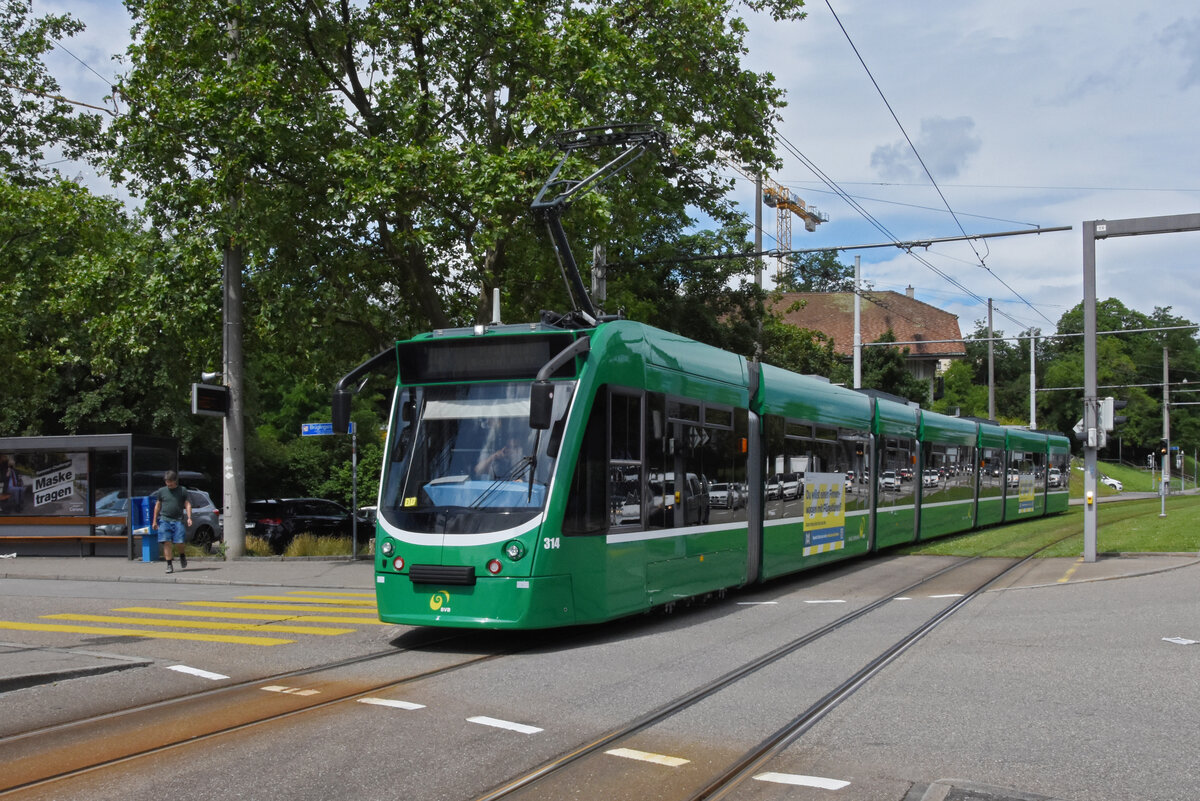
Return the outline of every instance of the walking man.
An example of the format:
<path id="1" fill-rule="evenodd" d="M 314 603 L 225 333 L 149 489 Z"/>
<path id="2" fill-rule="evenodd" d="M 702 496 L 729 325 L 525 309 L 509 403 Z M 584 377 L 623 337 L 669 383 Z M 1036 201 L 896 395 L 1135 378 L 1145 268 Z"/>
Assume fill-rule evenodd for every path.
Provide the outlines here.
<path id="1" fill-rule="evenodd" d="M 166 573 L 173 573 L 173 544 L 179 544 L 181 568 L 187 568 L 187 560 L 183 545 L 186 529 L 192 522 L 192 512 L 190 500 L 185 489 L 178 484 L 178 473 L 172 469 L 164 473 L 164 486 L 155 491 L 154 496 L 156 500 L 152 516 L 152 526 L 158 530 L 158 539 L 162 546 L 163 556 L 167 564 Z"/>

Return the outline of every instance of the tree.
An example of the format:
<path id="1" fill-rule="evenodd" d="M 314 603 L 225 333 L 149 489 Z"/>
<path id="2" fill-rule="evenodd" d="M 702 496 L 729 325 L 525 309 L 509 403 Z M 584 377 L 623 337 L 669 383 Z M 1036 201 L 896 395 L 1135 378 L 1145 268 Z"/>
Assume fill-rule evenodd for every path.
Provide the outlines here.
<path id="1" fill-rule="evenodd" d="M 1161 394 L 1163 347 L 1168 348 L 1171 381 L 1200 380 L 1200 346 L 1191 322 L 1170 313 L 1170 308 L 1156 307 L 1150 315 L 1129 309 L 1117 299 L 1108 298 L 1097 302 L 1097 331 L 1130 333 L 1101 334 L 1097 340 L 1097 382 L 1102 396 L 1109 395 L 1129 402 L 1122 413 L 1129 419 L 1110 440 L 1111 451 L 1118 435 L 1124 444 L 1147 448 L 1157 443 L 1162 434 L 1162 401 Z M 1039 363 L 1046 365 L 1043 382 L 1046 387 L 1077 387 L 1083 384 L 1083 340 L 1080 335 L 1049 340 Z M 1039 403 L 1039 419 L 1063 431 L 1069 431 L 1082 416 L 1082 390 L 1043 393 L 1052 396 L 1052 402 Z M 1172 441 L 1186 443 L 1200 443 L 1200 423 L 1191 407 L 1173 407 L 1170 412 Z M 1081 334 L 1083 329 L 1082 303 L 1063 315 L 1058 324 L 1060 334 Z"/>
<path id="2" fill-rule="evenodd" d="M 850 292 L 854 290 L 854 267 L 838 262 L 838 251 L 821 251 L 816 253 L 796 254 L 789 259 L 788 269 L 782 276 L 776 288 L 786 292 Z"/>
<path id="3" fill-rule="evenodd" d="M 582 5 L 546 0 L 517 4 L 480 0 L 452 3 L 391 0 L 327 5 L 278 0 L 228 10 L 201 0 L 161 3 L 137 0 L 129 4 L 135 23 L 130 72 L 120 88 L 132 111 L 116 125 L 124 143 L 113 168 L 128 173 L 157 220 L 170 225 L 199 216 L 223 236 L 241 230 L 257 281 L 287 283 L 309 275 L 320 276 L 322 294 L 346 305 L 355 293 L 398 305 L 397 321 L 417 330 L 471 321 L 486 312 L 492 287 L 501 287 L 522 307 L 545 300 L 545 291 L 515 294 L 509 288 L 556 275 L 553 258 L 528 212 L 529 201 L 559 155 L 543 146 L 548 136 L 564 129 L 620 121 L 654 122 L 672 135 L 662 170 L 645 161 L 607 192 L 586 197 L 571 210 L 568 225 L 584 253 L 595 242 L 654 243 L 675 236 L 689 224 L 686 209 L 694 209 L 724 224 L 736 216 L 718 172 L 723 158 L 751 164 L 773 164 L 771 130 L 781 98 L 770 77 L 743 69 L 745 27 L 727 4 L 680 0 L 633 7 L 615 0 Z M 746 3 L 792 19 L 800 16 L 800 0 Z M 355 249 L 371 255 L 365 260 L 347 259 Z M 227 200 L 239 197 L 236 214 Z"/>
<path id="4" fill-rule="evenodd" d="M 28 185 L 48 180 L 54 172 L 43 163 L 48 148 L 59 147 L 67 158 L 74 159 L 93 153 L 99 144 L 100 115 L 88 112 L 79 113 L 77 108 L 60 97 L 61 88 L 42 62 L 43 56 L 54 48 L 55 42 L 80 32 L 85 26 L 68 15 L 50 15 L 33 18 L 30 0 L 9 0 L 0 9 L 0 175 L 17 184 Z"/>
<path id="5" fill-rule="evenodd" d="M 862 360 L 862 385 L 866 387 L 879 390 L 903 397 L 923 405 L 929 401 L 929 384 L 917 378 L 909 371 L 905 362 L 909 349 L 893 347 L 871 347 L 864 348 Z M 890 328 L 874 342 L 881 343 L 896 342 L 896 336 Z"/>

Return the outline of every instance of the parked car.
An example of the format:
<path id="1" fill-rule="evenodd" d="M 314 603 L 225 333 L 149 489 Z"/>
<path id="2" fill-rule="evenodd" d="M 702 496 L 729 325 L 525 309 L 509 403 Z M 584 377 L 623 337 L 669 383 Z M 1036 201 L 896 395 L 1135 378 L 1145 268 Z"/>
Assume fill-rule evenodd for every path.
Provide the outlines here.
<path id="1" fill-rule="evenodd" d="M 1113 489 L 1119 492 L 1123 491 L 1123 483 L 1120 481 L 1107 475 L 1101 474 L 1100 479 L 1100 483 Z"/>
<path id="2" fill-rule="evenodd" d="M 192 508 L 192 523 L 186 530 L 185 541 L 211 551 L 212 545 L 224 539 L 220 511 L 207 491 L 185 488 Z M 96 502 L 96 516 L 120 516 L 127 517 L 129 510 L 129 499 L 122 489 L 108 493 Z M 125 524 L 100 524 L 96 528 L 98 534 L 122 536 L 127 532 Z"/>
<path id="3" fill-rule="evenodd" d="M 800 497 L 801 493 L 801 474 L 797 473 L 786 473 L 781 476 L 782 497 L 786 500 L 794 500 Z"/>
<path id="4" fill-rule="evenodd" d="M 309 533 L 315 536 L 350 536 L 352 532 L 353 518 L 349 510 L 335 501 L 316 498 L 259 499 L 249 502 L 246 507 L 246 533 L 266 540 L 274 553 L 281 555 L 297 534 Z M 361 532 L 368 525 L 365 516 L 360 516 L 359 527 Z"/>
<path id="5" fill-rule="evenodd" d="M 735 485 L 723 483 L 715 483 L 711 485 L 708 493 L 710 506 L 730 509 L 736 507 L 738 500 L 738 493 Z"/>

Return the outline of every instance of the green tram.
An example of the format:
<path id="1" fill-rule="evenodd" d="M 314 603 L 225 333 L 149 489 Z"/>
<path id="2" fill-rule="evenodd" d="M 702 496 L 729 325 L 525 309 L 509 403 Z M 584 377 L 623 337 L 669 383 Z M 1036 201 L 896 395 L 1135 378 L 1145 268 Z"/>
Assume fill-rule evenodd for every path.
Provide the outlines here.
<path id="1" fill-rule="evenodd" d="M 368 372 L 394 362 L 398 375 L 379 491 L 375 557 L 378 609 L 381 620 L 398 624 L 505 629 L 545 628 L 606 621 L 716 591 L 748 585 L 879 549 L 1067 509 L 1070 443 L 1063 437 L 944 416 L 772 367 L 636 322 L 613 320 L 570 331 L 544 323 L 439 331 L 401 342 L 345 376 L 334 394 L 334 425 L 344 431 L 353 384 Z"/>

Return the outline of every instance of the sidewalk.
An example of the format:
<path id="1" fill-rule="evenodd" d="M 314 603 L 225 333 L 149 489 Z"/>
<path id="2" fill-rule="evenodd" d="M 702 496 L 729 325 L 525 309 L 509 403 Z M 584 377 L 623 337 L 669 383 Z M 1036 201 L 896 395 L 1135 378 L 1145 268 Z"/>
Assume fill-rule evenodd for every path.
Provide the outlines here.
<path id="1" fill-rule="evenodd" d="M 14 558 L 0 558 L 0 579 L 24 579 L 195 583 L 200 584 L 286 586 L 373 591 L 373 560 L 324 557 L 285 558 L 281 557 L 248 557 L 226 561 L 213 557 L 189 557 L 187 569 L 182 569 L 177 558 L 174 573 L 166 574 L 164 561 L 145 562 L 110 556 L 56 556 L 52 557 L 18 556 Z"/>

